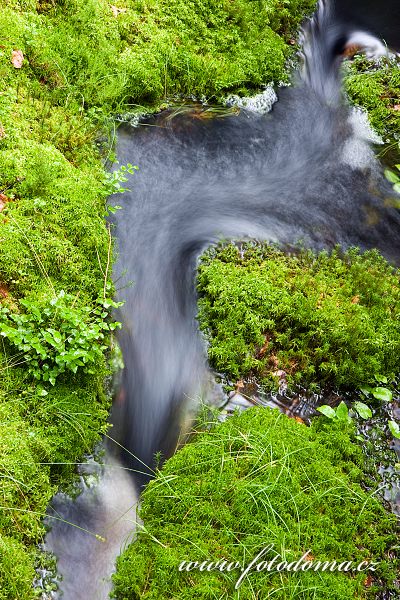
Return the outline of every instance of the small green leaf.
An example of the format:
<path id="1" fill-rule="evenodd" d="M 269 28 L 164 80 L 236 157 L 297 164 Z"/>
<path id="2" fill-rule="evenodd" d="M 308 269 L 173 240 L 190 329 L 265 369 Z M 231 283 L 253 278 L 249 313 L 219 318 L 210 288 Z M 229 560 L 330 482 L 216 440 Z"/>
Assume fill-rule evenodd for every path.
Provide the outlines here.
<path id="1" fill-rule="evenodd" d="M 323 405 L 319 407 L 316 410 L 322 413 L 325 416 L 330 419 L 334 419 L 336 417 L 336 413 L 334 409 L 328 405 Z"/>
<path id="2" fill-rule="evenodd" d="M 336 414 L 337 418 L 341 421 L 348 421 L 349 419 L 349 413 L 347 405 L 342 401 L 339 405 L 336 410 Z"/>
<path id="3" fill-rule="evenodd" d="M 372 412 L 370 408 L 365 404 L 361 402 L 358 401 L 354 403 L 354 408 L 361 418 L 366 419 L 371 418 L 372 416 Z"/>
<path id="4" fill-rule="evenodd" d="M 367 386 L 362 386 L 364 387 L 360 387 L 360 391 L 366 396 L 370 395 L 372 388 Z"/>
<path id="5" fill-rule="evenodd" d="M 371 390 L 373 396 L 377 399 L 382 401 L 389 402 L 392 400 L 392 393 L 389 389 L 382 387 L 376 387 Z"/>
<path id="6" fill-rule="evenodd" d="M 398 175 L 392 171 L 388 169 L 387 168 L 384 172 L 386 179 L 390 182 L 395 184 L 400 182 Z"/>
<path id="7" fill-rule="evenodd" d="M 398 423 L 392 420 L 391 419 L 388 423 L 390 431 L 395 438 L 400 439 L 400 428 Z"/>

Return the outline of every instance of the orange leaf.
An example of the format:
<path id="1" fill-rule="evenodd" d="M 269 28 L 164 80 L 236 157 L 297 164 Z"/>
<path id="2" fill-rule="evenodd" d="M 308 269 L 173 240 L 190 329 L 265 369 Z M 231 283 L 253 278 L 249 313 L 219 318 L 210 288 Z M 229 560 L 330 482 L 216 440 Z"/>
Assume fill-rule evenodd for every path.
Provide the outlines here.
<path id="1" fill-rule="evenodd" d="M 364 582 L 364 586 L 367 587 L 371 587 L 373 583 L 373 579 L 371 575 L 370 576 L 369 574 Z"/>
<path id="2" fill-rule="evenodd" d="M 0 193 L 0 213 L 3 210 L 6 204 L 9 200 L 9 198 L 4 194 Z"/>

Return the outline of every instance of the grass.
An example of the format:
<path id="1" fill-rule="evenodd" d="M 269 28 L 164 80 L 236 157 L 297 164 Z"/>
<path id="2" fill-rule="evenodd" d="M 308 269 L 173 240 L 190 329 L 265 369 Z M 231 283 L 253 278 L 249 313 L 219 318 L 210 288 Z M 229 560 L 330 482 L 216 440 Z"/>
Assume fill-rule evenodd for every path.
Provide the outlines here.
<path id="1" fill-rule="evenodd" d="M 395 516 L 387 514 L 375 495 L 377 486 L 366 474 L 365 457 L 359 447 L 352 443 L 352 425 L 329 425 L 321 418 L 309 428 L 275 410 L 254 408 L 232 418 L 198 435 L 166 463 L 143 493 L 140 516 L 143 521 L 135 540 L 118 559 L 113 597 L 119 600 L 249 599 L 270 598 L 277 600 L 341 600 L 375 598 L 381 586 L 388 590 L 392 589 L 397 567 L 392 558 L 396 541 Z M 182 561 L 226 560 L 246 565 L 270 542 L 286 562 L 297 560 L 308 550 L 313 558 L 321 561 L 372 560 L 380 563 L 373 581 L 366 573 L 314 572 L 251 572 L 238 589 L 233 589 L 241 571 L 224 572 L 180 572 L 178 568 Z"/>
<path id="2" fill-rule="evenodd" d="M 0 208 L 0 293 L 2 305 L 17 315 L 26 314 L 25 307 L 46 306 L 64 290 L 77 314 L 92 314 L 98 298 L 113 292 L 108 283 L 110 268 L 110 235 L 104 220 L 108 187 L 104 167 L 113 161 L 114 114 L 146 109 L 154 110 L 171 97 L 190 96 L 215 98 L 229 92 L 248 93 L 272 81 L 288 80 L 286 65 L 294 56 L 293 37 L 305 13 L 313 10 L 314 0 L 195 1 L 173 0 L 115 0 L 114 7 L 102 0 L 0 0 Z M 31 600 L 36 594 L 32 587 L 37 556 L 36 544 L 43 538 L 42 516 L 53 493 L 73 478 L 75 462 L 92 449 L 105 430 L 109 401 L 104 391 L 104 378 L 109 372 L 106 356 L 97 356 L 90 373 L 60 374 L 53 384 L 33 379 L 22 339 L 18 349 L 10 339 L 0 338 L 0 427 L 0 600 Z M 11 62 L 14 51 L 21 51 L 23 59 L 20 69 Z M 32 331 L 29 343 L 38 344 Z M 132 159 L 140 164 L 140 156 Z"/>

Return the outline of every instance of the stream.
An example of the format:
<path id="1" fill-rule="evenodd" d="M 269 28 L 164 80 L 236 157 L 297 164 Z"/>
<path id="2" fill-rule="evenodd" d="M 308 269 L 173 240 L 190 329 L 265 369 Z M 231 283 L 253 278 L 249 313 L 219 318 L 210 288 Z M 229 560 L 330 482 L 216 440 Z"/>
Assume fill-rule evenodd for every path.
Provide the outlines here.
<path id="1" fill-rule="evenodd" d="M 400 212 L 392 206 L 393 192 L 372 149 L 373 136 L 361 111 L 348 108 L 342 99 L 339 66 L 348 39 L 359 41 L 371 53 L 384 53 L 384 46 L 371 35 L 354 31 L 339 4 L 337 17 L 333 17 L 324 2 L 304 32 L 304 66 L 290 87 L 278 89 L 278 98 L 269 113 L 261 114 L 247 110 L 219 109 L 199 104 L 173 108 L 142 120 L 136 128 L 127 123 L 119 127 L 117 149 L 119 164 L 133 163 L 140 166 L 128 185 L 132 191 L 117 199 L 123 208 L 114 218 L 118 252 L 114 273 L 119 298 L 125 302 L 117 316 L 124 324 L 119 339 L 124 359 L 120 388 L 112 408 L 110 438 L 105 443 L 104 466 L 92 461 L 82 468 L 82 493 L 75 501 L 59 493 L 48 513 L 65 521 L 55 520 L 44 547 L 57 555 L 63 600 L 106 600 L 115 558 L 132 537 L 136 522 L 136 505 L 141 485 L 151 476 L 156 452 L 169 457 L 183 436 L 201 398 L 220 406 L 225 401 L 207 365 L 204 344 L 198 333 L 195 276 L 198 257 L 210 245 L 224 239 L 256 239 L 276 242 L 289 248 L 298 242 L 317 251 L 340 243 L 344 248 L 356 245 L 363 249 L 377 248 L 390 262 L 400 263 Z M 287 397 L 287 401 L 279 400 L 283 409 L 299 415 L 305 409 L 300 400 Z M 89 484 L 83 472 L 98 472 L 98 482 Z M 42 598 L 54 598 L 62 596 L 52 593 Z M 390 42 L 392 32 L 384 33 Z"/>

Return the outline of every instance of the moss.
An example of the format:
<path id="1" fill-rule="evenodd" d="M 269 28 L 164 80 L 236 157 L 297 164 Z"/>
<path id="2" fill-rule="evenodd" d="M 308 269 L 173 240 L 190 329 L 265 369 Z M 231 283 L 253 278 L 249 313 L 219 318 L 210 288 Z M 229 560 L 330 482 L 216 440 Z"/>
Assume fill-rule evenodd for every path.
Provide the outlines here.
<path id="1" fill-rule="evenodd" d="M 271 409 L 254 408 L 238 415 L 198 436 L 166 463 L 144 492 L 140 514 L 144 524 L 136 539 L 118 559 L 114 595 L 118 600 L 155 599 L 166 600 L 226 598 L 326 599 L 376 598 L 379 578 L 388 591 L 396 574 L 396 563 L 390 563 L 390 549 L 396 540 L 395 517 L 386 513 L 374 494 L 375 485 L 368 491 L 364 490 L 363 454 L 352 442 L 352 428 L 325 424 L 321 419 L 309 428 Z M 287 563 L 298 560 L 308 549 L 315 561 L 352 560 L 357 564 L 364 559 L 379 562 L 374 584 L 365 573 L 315 572 L 252 572 L 237 591 L 233 588 L 241 572 L 180 572 L 178 568 L 182 561 L 227 560 L 246 565 L 270 542 Z M 274 555 L 272 551 L 266 560 L 271 560 Z"/>
<path id="2" fill-rule="evenodd" d="M 113 157 L 114 113 L 130 111 L 139 105 L 155 107 L 173 94 L 215 96 L 229 90 L 249 90 L 286 77 L 285 63 L 295 52 L 290 39 L 306 11 L 311 11 L 315 0 L 222 1 L 138 0 L 116 1 L 113 7 L 103 0 L 19 0 L 0 0 L 0 73 L 2 84 L 0 99 L 0 219 L 2 250 L 0 256 L 0 293 L 3 304 L 23 313 L 20 301 L 28 298 L 31 306 L 45 304 L 62 290 L 74 297 L 74 305 L 86 312 L 103 292 L 110 238 L 104 220 L 106 194 L 104 164 Z M 71 480 L 75 462 L 92 449 L 106 427 L 108 402 L 102 387 L 107 368 L 105 359 L 97 360 L 93 375 L 60 376 L 54 386 L 34 382 L 24 366 L 25 356 L 5 341 L 0 347 L 3 377 L 0 382 L 0 411 L 3 442 L 0 446 L 1 483 L 0 488 L 1 503 L 0 600 L 33 597 L 34 547 L 43 535 L 42 516 L 49 499 L 58 486 Z M 11 62 L 13 51 L 22 51 L 23 61 L 20 69 Z"/>
<path id="3" fill-rule="evenodd" d="M 269 82 L 288 78 L 285 67 L 287 59 L 293 55 L 294 48 L 290 41 L 306 12 L 310 12 L 316 4 L 314 0 L 263 1 L 226 0 L 216 3 L 211 0 L 192 1 L 178 0 L 128 0 L 117 2 L 113 8 L 103 0 L 75 1 L 68 2 L 39 3 L 40 15 L 34 8 L 35 4 L 5 2 L 0 23 L 0 28 L 7 30 L 6 49 L 16 46 L 24 52 L 30 65 L 25 67 L 35 76 L 35 97 L 42 98 L 43 92 L 50 88 L 52 101 L 57 100 L 60 105 L 67 103 L 95 107 L 125 107 L 127 103 L 144 104 L 177 94 L 214 96 L 228 90 L 259 87 Z M 19 5 L 24 11 L 18 14 L 11 8 Z M 51 117 L 46 110 L 42 116 L 48 121 Z"/>
<path id="4" fill-rule="evenodd" d="M 306 250 L 290 256 L 269 245 L 244 245 L 241 252 L 237 246 L 230 244 L 206 255 L 199 269 L 198 286 L 201 295 L 199 319 L 209 341 L 208 353 L 212 366 L 232 379 L 256 374 L 267 387 L 273 386 L 277 379 L 273 374 L 278 370 L 284 370 L 290 384 L 300 383 L 311 388 L 327 385 L 349 388 L 373 382 L 374 375 L 392 376 L 398 372 L 400 343 L 399 310 L 399 274 L 374 250 L 362 255 L 355 249 L 342 254 L 339 249 L 317 255 Z"/>
<path id="5" fill-rule="evenodd" d="M 386 142 L 394 137 L 398 140 L 400 133 L 400 62 L 396 59 L 383 59 L 377 64 L 362 57 L 357 57 L 355 61 L 347 65 L 345 83 L 348 95 L 352 103 L 367 110 L 371 124 Z"/>

